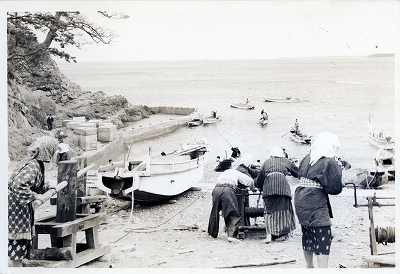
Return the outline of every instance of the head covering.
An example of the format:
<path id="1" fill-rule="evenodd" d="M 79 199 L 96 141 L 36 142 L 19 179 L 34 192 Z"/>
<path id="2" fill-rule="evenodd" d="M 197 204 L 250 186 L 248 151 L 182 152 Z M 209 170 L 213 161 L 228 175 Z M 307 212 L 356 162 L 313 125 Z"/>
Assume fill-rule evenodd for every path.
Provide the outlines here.
<path id="1" fill-rule="evenodd" d="M 57 147 L 59 143 L 57 139 L 53 137 L 49 136 L 43 136 L 35 140 L 29 147 L 28 150 L 30 151 L 31 155 L 30 154 L 31 159 L 34 159 L 47 162 L 51 160 L 56 151 Z"/>
<path id="2" fill-rule="evenodd" d="M 64 143 L 60 143 L 58 146 L 58 149 L 59 153 L 63 153 L 68 152 L 70 151 L 68 145 Z"/>
<path id="3" fill-rule="evenodd" d="M 270 152 L 270 157 L 284 157 L 284 155 L 283 151 L 281 147 L 275 146 L 277 147 L 273 147 Z"/>
<path id="4" fill-rule="evenodd" d="M 338 136 L 329 132 L 321 132 L 323 133 L 318 134 L 316 138 L 312 144 L 310 150 L 310 164 L 311 166 L 315 164 L 320 158 L 325 157 L 334 157 L 340 145 L 340 142 Z"/>
<path id="5" fill-rule="evenodd" d="M 246 153 L 244 154 L 243 154 L 240 160 L 241 161 L 239 162 L 247 167 L 251 165 L 253 161 L 253 158 L 251 154 L 250 153 Z"/>

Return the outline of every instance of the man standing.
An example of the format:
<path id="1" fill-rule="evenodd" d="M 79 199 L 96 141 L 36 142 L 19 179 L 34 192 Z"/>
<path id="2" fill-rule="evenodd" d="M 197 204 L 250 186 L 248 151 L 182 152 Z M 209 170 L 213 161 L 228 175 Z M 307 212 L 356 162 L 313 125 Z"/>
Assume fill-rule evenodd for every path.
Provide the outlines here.
<path id="1" fill-rule="evenodd" d="M 51 114 L 47 117 L 47 122 L 48 130 L 51 131 L 53 127 L 53 123 L 54 119 Z"/>

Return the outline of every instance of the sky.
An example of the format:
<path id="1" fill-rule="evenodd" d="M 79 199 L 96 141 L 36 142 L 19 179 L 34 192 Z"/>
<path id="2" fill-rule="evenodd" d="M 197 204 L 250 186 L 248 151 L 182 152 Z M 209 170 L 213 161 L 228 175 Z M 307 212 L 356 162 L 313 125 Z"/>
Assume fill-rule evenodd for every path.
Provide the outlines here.
<path id="1" fill-rule="evenodd" d="M 142 61 L 146 60 L 261 59 L 324 56 L 355 56 L 386 53 L 394 53 L 398 47 L 399 25 L 398 15 L 400 6 L 398 1 L 231 1 L 100 1 L 69 1 L 65 2 L 53 1 L 29 2 L 13 1 L 6 10 L 33 11 L 78 10 L 95 24 L 110 29 L 119 36 L 112 46 L 101 44 L 85 45 L 81 50 L 68 47 L 67 51 L 81 62 L 92 61 Z M 95 10 L 122 11 L 131 18 L 124 20 L 112 20 L 101 17 Z"/>

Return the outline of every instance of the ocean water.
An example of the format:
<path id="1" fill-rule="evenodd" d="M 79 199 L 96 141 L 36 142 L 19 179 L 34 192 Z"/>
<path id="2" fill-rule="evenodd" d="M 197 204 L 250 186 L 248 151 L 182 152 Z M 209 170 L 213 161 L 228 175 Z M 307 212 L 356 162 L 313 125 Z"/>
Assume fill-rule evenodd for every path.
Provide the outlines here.
<path id="1" fill-rule="evenodd" d="M 208 115 L 214 107 L 222 117 L 222 121 L 211 125 L 192 128 L 182 128 L 173 133 L 134 144 L 129 157 L 142 156 L 151 147 L 153 153 L 172 150 L 182 143 L 206 137 L 210 144 L 209 164 L 213 164 L 217 155 L 224 157 L 230 154 L 230 146 L 238 146 L 243 153 L 247 152 L 252 154 L 254 159 L 265 160 L 271 148 L 275 146 L 284 146 L 291 157 L 295 157 L 307 150 L 308 146 L 293 142 L 287 133 L 290 125 L 298 118 L 301 131 L 314 136 L 322 131 L 329 131 L 338 135 L 341 143 L 338 156 L 352 164 L 353 168 L 374 168 L 373 159 L 378 149 L 369 144 L 367 122 L 370 116 L 372 124 L 382 129 L 395 139 L 395 57 L 330 57 L 328 58 L 306 58 L 263 60 L 225 60 L 124 62 L 59 64 L 60 70 L 72 81 L 81 86 L 83 90 L 102 91 L 109 95 L 124 95 L 132 105 L 193 107 Z M 265 102 L 262 97 L 281 97 L 290 96 L 300 99 L 298 102 L 284 103 L 275 103 Z M 255 106 L 254 110 L 237 109 L 230 107 L 231 103 L 245 102 L 247 98 Z M 269 124 L 263 127 L 258 124 L 258 117 L 263 109 L 269 114 Z"/>

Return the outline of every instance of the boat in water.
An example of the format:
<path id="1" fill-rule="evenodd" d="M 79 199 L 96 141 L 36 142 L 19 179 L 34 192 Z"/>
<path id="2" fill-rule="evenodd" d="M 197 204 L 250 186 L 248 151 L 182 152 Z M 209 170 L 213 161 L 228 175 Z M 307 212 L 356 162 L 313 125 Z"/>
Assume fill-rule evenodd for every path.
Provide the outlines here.
<path id="1" fill-rule="evenodd" d="M 283 103 L 281 102 L 285 103 L 290 102 L 297 101 L 297 99 L 293 98 L 290 96 L 285 96 L 287 97 L 278 98 L 274 98 L 262 97 L 262 99 L 266 102 L 276 102 Z"/>
<path id="2" fill-rule="evenodd" d="M 255 107 L 254 105 L 247 103 L 236 103 L 229 105 L 234 108 L 245 109 L 254 109 Z"/>
<path id="3" fill-rule="evenodd" d="M 391 136 L 385 135 L 382 129 L 378 129 L 371 124 L 369 120 L 368 119 L 369 139 L 370 143 L 376 147 L 380 149 L 390 150 L 394 150 L 395 148 L 395 143 Z"/>
<path id="4" fill-rule="evenodd" d="M 311 136 L 307 134 L 299 132 L 301 131 L 296 131 L 293 126 L 289 126 L 289 131 L 291 139 L 296 142 L 304 144 L 311 144 L 312 140 L 312 136 Z"/>
<path id="5" fill-rule="evenodd" d="M 212 116 L 206 116 L 208 117 L 204 117 L 203 120 L 203 125 L 207 125 L 216 123 L 220 121 L 221 121 L 221 116 L 214 117 Z"/>
<path id="6" fill-rule="evenodd" d="M 190 127 L 195 127 L 201 125 L 203 122 L 203 120 L 199 119 L 194 119 L 191 121 L 187 122 L 187 125 Z"/>
<path id="7" fill-rule="evenodd" d="M 139 159 L 129 161 L 127 169 L 113 165 L 100 167 L 98 173 L 97 187 L 110 195 L 111 197 L 138 202 L 156 202 L 166 200 L 178 195 L 190 189 L 203 178 L 204 169 L 204 165 L 206 161 L 208 149 L 207 139 L 203 138 L 198 141 L 193 141 L 170 153 L 166 153 L 162 152 L 161 155 L 146 155 Z M 116 175 L 116 167 L 125 169 L 123 173 Z"/>

